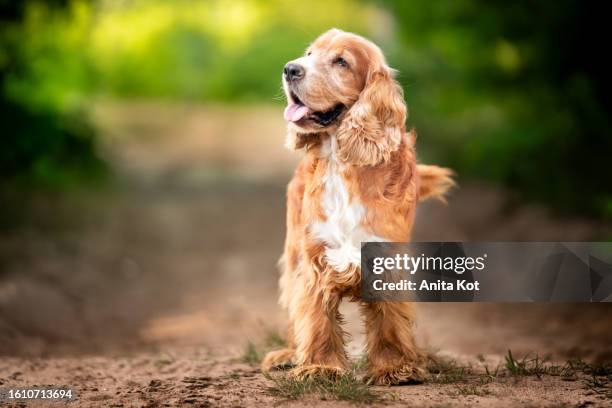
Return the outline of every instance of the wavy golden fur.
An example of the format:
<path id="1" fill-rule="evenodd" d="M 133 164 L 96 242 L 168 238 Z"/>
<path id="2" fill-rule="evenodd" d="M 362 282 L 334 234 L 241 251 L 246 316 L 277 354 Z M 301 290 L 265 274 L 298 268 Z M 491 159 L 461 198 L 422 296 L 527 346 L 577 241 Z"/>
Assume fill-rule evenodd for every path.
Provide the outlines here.
<path id="1" fill-rule="evenodd" d="M 280 303 L 289 313 L 288 346 L 268 354 L 261 365 L 264 370 L 289 364 L 294 366 L 292 373 L 300 378 L 319 375 L 335 376 L 345 372 L 349 365 L 345 347 L 345 336 L 338 308 L 343 297 L 359 302 L 365 322 L 368 359 L 368 381 L 377 384 L 393 384 L 423 380 L 423 359 L 412 334 L 413 314 L 410 303 L 390 302 L 368 303 L 360 301 L 359 285 L 361 276 L 359 254 L 361 241 L 406 241 L 410 239 L 417 201 L 430 197 L 442 199 L 453 183 L 450 170 L 434 166 L 417 165 L 414 146 L 417 138 L 413 130 L 406 134 L 405 124 L 407 113 L 402 91 L 379 48 L 371 42 L 354 34 L 332 29 L 319 37 L 306 51 L 304 56 L 288 63 L 284 70 L 283 83 L 289 104 L 285 111 L 288 127 L 287 146 L 293 149 L 305 149 L 306 153 L 289 184 L 287 192 L 287 232 L 284 253 L 281 259 Z"/>

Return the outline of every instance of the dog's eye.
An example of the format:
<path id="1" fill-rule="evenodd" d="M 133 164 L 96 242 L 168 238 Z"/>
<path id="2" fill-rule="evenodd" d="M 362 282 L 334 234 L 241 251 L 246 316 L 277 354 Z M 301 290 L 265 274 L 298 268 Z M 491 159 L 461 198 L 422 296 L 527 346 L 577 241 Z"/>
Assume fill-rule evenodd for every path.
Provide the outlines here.
<path id="1" fill-rule="evenodd" d="M 348 67 L 348 63 L 347 62 L 344 58 L 340 57 L 337 57 L 333 62 L 333 63 L 343 67 Z"/>
<path id="2" fill-rule="evenodd" d="M 309 56 L 312 54 L 312 51 L 307 51 L 306 55 Z"/>

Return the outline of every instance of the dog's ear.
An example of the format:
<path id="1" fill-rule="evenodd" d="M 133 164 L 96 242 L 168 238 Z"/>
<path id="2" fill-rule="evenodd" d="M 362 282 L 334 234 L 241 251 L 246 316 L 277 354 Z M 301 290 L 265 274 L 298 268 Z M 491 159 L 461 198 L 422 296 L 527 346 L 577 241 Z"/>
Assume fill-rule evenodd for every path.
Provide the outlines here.
<path id="1" fill-rule="evenodd" d="M 287 133 L 285 141 L 285 147 L 290 150 L 295 151 L 304 148 L 307 150 L 314 146 L 320 142 L 321 136 L 319 133 L 303 133 L 299 132 L 293 128 L 289 126 Z"/>
<path id="2" fill-rule="evenodd" d="M 362 166 L 375 165 L 390 158 L 391 153 L 398 148 L 405 129 L 407 110 L 403 97 L 403 92 L 399 84 L 394 80 L 391 69 L 384 65 L 369 74 L 364 88 L 355 104 L 348 111 L 337 132 L 338 150 L 338 157 L 347 163 Z"/>

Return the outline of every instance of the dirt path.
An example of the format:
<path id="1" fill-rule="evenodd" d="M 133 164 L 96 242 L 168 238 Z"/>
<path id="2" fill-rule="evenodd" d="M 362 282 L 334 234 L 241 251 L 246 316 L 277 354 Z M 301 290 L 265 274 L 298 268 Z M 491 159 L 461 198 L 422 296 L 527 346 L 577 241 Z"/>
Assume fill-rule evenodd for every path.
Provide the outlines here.
<path id="1" fill-rule="evenodd" d="M 343 406 L 352 404 L 316 394 L 293 400 L 272 390 L 275 382 L 261 376 L 254 362 L 265 346 L 266 340 L 284 328 L 284 316 L 276 304 L 276 261 L 283 243 L 284 187 L 296 159 L 282 148 L 283 125 L 278 108 L 238 108 L 101 104 L 95 116 L 105 135 L 104 151 L 119 175 L 118 186 L 102 192 L 76 194 L 60 198 L 40 197 L 21 203 L 30 213 L 26 223 L 11 227 L 12 213 L 5 214 L 0 235 L 0 388 L 53 385 L 73 387 L 78 398 L 74 406 L 274 406 Z M 423 385 L 373 389 L 380 405 L 455 406 L 612 406 L 612 399 L 582 371 L 570 375 L 512 375 L 501 369 L 493 380 L 482 373 L 503 364 L 508 348 L 518 357 L 550 354 L 554 365 L 579 357 L 595 363 L 612 362 L 612 308 L 608 305 L 420 304 L 418 334 L 421 345 L 472 371 L 452 381 L 448 372 L 434 382 Z M 610 238 L 612 228 L 587 220 L 557 220 L 538 206 L 510 205 L 506 192 L 464 182 L 449 205 L 427 204 L 419 209 L 415 232 L 415 240 L 582 240 Z M 352 339 L 348 349 L 356 359 L 360 357 L 363 341 L 354 305 L 343 305 Z"/>
<path id="2" fill-rule="evenodd" d="M 182 350 L 178 351 L 167 350 L 163 353 L 140 353 L 130 356 L 108 356 L 104 357 L 31 359 L 25 365 L 21 359 L 9 358 L 2 361 L 0 372 L 11 372 L 9 383 L 13 386 L 55 385 L 59 383 L 75 387 L 78 397 L 71 405 L 90 407 L 103 406 L 180 406 L 184 405 L 237 407 L 286 405 L 291 406 L 350 406 L 352 402 L 329 400 L 324 400 L 317 394 L 294 400 L 273 396 L 270 390 L 271 381 L 263 377 L 257 368 L 240 362 L 228 361 L 204 354 L 200 350 Z M 395 387 L 372 387 L 372 392 L 380 400 L 375 404 L 387 406 L 561 406 L 609 406 L 609 400 L 601 398 L 593 391 L 584 387 L 584 380 L 567 379 L 557 376 L 543 376 L 541 380 L 534 376 L 524 377 L 500 377 L 483 386 L 476 380 L 446 384 L 430 383 L 422 385 Z"/>

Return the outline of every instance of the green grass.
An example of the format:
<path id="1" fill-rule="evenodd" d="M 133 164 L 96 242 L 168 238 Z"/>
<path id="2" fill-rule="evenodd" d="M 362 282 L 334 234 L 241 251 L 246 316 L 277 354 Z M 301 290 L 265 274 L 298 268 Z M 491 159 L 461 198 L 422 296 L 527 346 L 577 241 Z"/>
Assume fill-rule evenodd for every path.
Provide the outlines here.
<path id="1" fill-rule="evenodd" d="M 612 400 L 612 363 L 590 364 L 578 359 L 568 361 L 569 369 L 581 372 L 587 377 L 583 379 L 584 388 L 601 397 L 607 399 Z"/>
<path id="2" fill-rule="evenodd" d="M 431 377 L 429 382 L 439 384 L 454 384 L 454 391 L 450 393 L 455 396 L 467 396 L 471 395 L 480 396 L 491 395 L 491 391 L 484 386 L 502 377 L 535 377 L 540 379 L 544 376 L 559 376 L 568 381 L 582 380 L 585 389 L 603 398 L 612 399 L 612 364 L 590 364 L 579 359 L 569 360 L 565 363 L 560 365 L 551 363 L 549 357 L 542 357 L 537 354 L 528 354 L 522 358 L 518 358 L 510 349 L 504 359 L 505 364 L 497 366 L 494 370 L 485 365 L 483 370 L 476 370 L 470 365 L 461 364 L 453 359 L 432 355 L 428 356 L 428 363 L 427 367 Z M 477 359 L 482 363 L 485 359 L 479 355 Z"/>
<path id="3" fill-rule="evenodd" d="M 612 364 L 608 363 L 600 364 L 590 364 L 580 359 L 574 359 L 568 360 L 564 365 L 557 365 L 549 362 L 549 357 L 541 358 L 537 353 L 532 357 L 528 355 L 519 360 L 515 358 L 509 349 L 508 353 L 505 357 L 505 368 L 511 375 L 518 376 L 534 376 L 539 377 L 543 375 L 560 376 L 568 378 L 576 378 L 579 374 L 591 376 L 608 377 L 612 377 Z"/>
<path id="4" fill-rule="evenodd" d="M 245 350 L 243 354 L 239 360 L 244 363 L 255 365 L 260 363 L 262 359 L 262 354 L 258 350 L 255 344 L 249 341 L 246 346 Z"/>
<path id="5" fill-rule="evenodd" d="M 265 376 L 275 384 L 267 390 L 272 395 L 287 399 L 294 400 L 310 396 L 325 400 L 329 399 L 347 401 L 362 403 L 371 403 L 381 400 L 382 396 L 376 393 L 372 392 L 371 388 L 362 381 L 356 377 L 354 373 L 350 373 L 335 379 L 331 379 L 324 377 L 309 378 L 301 380 L 288 375 L 281 375 L 275 376 L 267 375 Z"/>
<path id="6" fill-rule="evenodd" d="M 555 371 L 557 366 L 555 366 L 548 364 L 548 358 L 541 359 L 537 353 L 533 358 L 528 355 L 519 360 L 514 357 L 511 350 L 508 350 L 508 353 L 505 357 L 505 367 L 510 374 L 516 376 L 529 376 L 536 375 L 539 379 L 542 374 L 551 374 L 551 371 Z"/>
<path id="7" fill-rule="evenodd" d="M 494 371 L 491 371 L 488 366 L 485 365 L 485 378 L 487 382 L 489 382 L 494 380 L 498 377 L 500 368 L 501 367 L 497 366 Z"/>
<path id="8" fill-rule="evenodd" d="M 583 382 L 584 388 L 590 391 L 594 394 L 598 395 L 606 399 L 612 399 L 612 378 L 609 376 L 604 377 L 602 376 L 591 375 L 591 377 L 587 377 Z"/>
<path id="9" fill-rule="evenodd" d="M 579 359 L 573 359 L 559 365 L 551 363 L 548 357 L 543 358 L 536 354 L 530 354 L 518 359 L 512 351 L 508 349 L 508 353 L 504 358 L 504 364 L 497 365 L 493 370 L 486 365 L 482 368 L 475 367 L 470 364 L 463 364 L 454 359 L 435 355 L 428 355 L 427 369 L 430 375 L 429 383 L 452 386 L 447 388 L 453 396 L 483 396 L 494 395 L 487 385 L 509 377 L 536 377 L 540 379 L 544 376 L 559 376 L 569 381 L 582 381 L 585 389 L 601 398 L 612 399 L 612 364 L 590 364 Z M 384 395 L 375 392 L 356 376 L 367 368 L 367 356 L 363 355 L 353 362 L 351 372 L 336 379 L 321 377 L 299 380 L 285 373 L 272 376 L 268 374 L 264 376 L 274 383 L 268 390 L 271 395 L 290 400 L 313 397 L 325 400 L 329 399 L 362 403 L 368 403 L 384 399 Z M 243 360 L 249 362 L 260 361 L 261 354 L 253 343 L 248 344 Z M 265 344 L 277 344 L 272 335 Z M 477 360 L 484 364 L 484 357 L 478 356 Z"/>
<path id="10" fill-rule="evenodd" d="M 298 379 L 286 373 L 280 373 L 275 375 L 263 374 L 274 383 L 268 390 L 271 395 L 277 396 L 285 399 L 294 400 L 307 397 L 314 397 L 323 400 L 333 400 L 348 401 L 358 403 L 370 403 L 379 401 L 383 398 L 382 394 L 373 392 L 370 387 L 357 377 L 357 374 L 365 370 L 367 366 L 367 355 L 364 354 L 352 363 L 352 367 L 350 372 L 337 378 L 318 377 L 303 379 Z M 266 340 L 267 345 L 285 346 L 285 343 L 280 343 L 272 333 Z"/>
<path id="11" fill-rule="evenodd" d="M 534 376 L 540 378 L 544 375 L 559 376 L 569 379 L 576 379 L 580 376 L 591 376 L 612 379 L 612 364 L 608 363 L 600 364 L 590 364 L 578 359 L 569 360 L 564 364 L 560 365 L 551 363 L 549 357 L 541 357 L 537 354 L 528 354 L 520 359 L 509 349 L 507 354 L 504 358 L 505 365 L 495 367 L 494 371 L 485 365 L 484 372 L 475 370 L 470 364 L 460 364 L 454 359 L 432 355 L 428 357 L 427 368 L 431 376 L 430 382 L 442 384 L 449 384 L 476 380 L 482 384 L 488 383 L 496 379 L 500 376 Z M 477 357 L 479 361 L 483 362 L 485 358 Z"/>
<path id="12" fill-rule="evenodd" d="M 535 376 L 540 379 L 542 375 L 560 376 L 568 380 L 573 380 L 582 379 L 584 388 L 601 397 L 607 399 L 612 399 L 612 363 L 594 364 L 590 364 L 580 359 L 575 359 L 569 360 L 563 365 L 557 365 L 549 363 L 547 358 L 542 359 L 537 354 L 533 357 L 526 356 L 518 361 L 509 350 L 505 358 L 506 364 L 505 368 L 512 376 Z"/>
<path id="13" fill-rule="evenodd" d="M 278 348 L 287 347 L 287 342 L 278 332 L 270 330 L 272 331 L 269 331 L 264 342 L 265 346 L 269 348 Z"/>
<path id="14" fill-rule="evenodd" d="M 441 384 L 448 384 L 466 381 L 470 378 L 474 376 L 474 372 L 471 366 L 457 363 L 457 361 L 452 359 L 438 356 L 433 356 L 429 355 L 428 360 L 427 369 L 430 374 L 430 382 Z"/>
<path id="15" fill-rule="evenodd" d="M 362 371 L 366 369 L 368 364 L 368 359 L 367 354 L 362 354 L 359 358 L 352 363 L 352 368 L 354 372 L 357 372 Z"/>
<path id="16" fill-rule="evenodd" d="M 482 385 L 476 384 L 467 384 L 465 385 L 455 385 L 456 391 L 453 395 L 460 396 L 484 396 L 491 395 L 491 391 L 486 388 Z"/>
<path id="17" fill-rule="evenodd" d="M 267 334 L 261 345 L 258 345 L 251 341 L 246 344 L 245 349 L 242 355 L 238 360 L 245 363 L 253 365 L 258 365 L 262 360 L 266 353 L 273 350 L 285 347 L 287 344 L 284 338 L 276 331 L 270 330 Z"/>
<path id="18" fill-rule="evenodd" d="M 568 365 L 570 369 L 583 372 L 584 374 L 597 376 L 601 376 L 612 377 L 612 363 L 603 363 L 591 364 L 587 363 L 580 359 L 574 359 L 568 361 Z"/>

